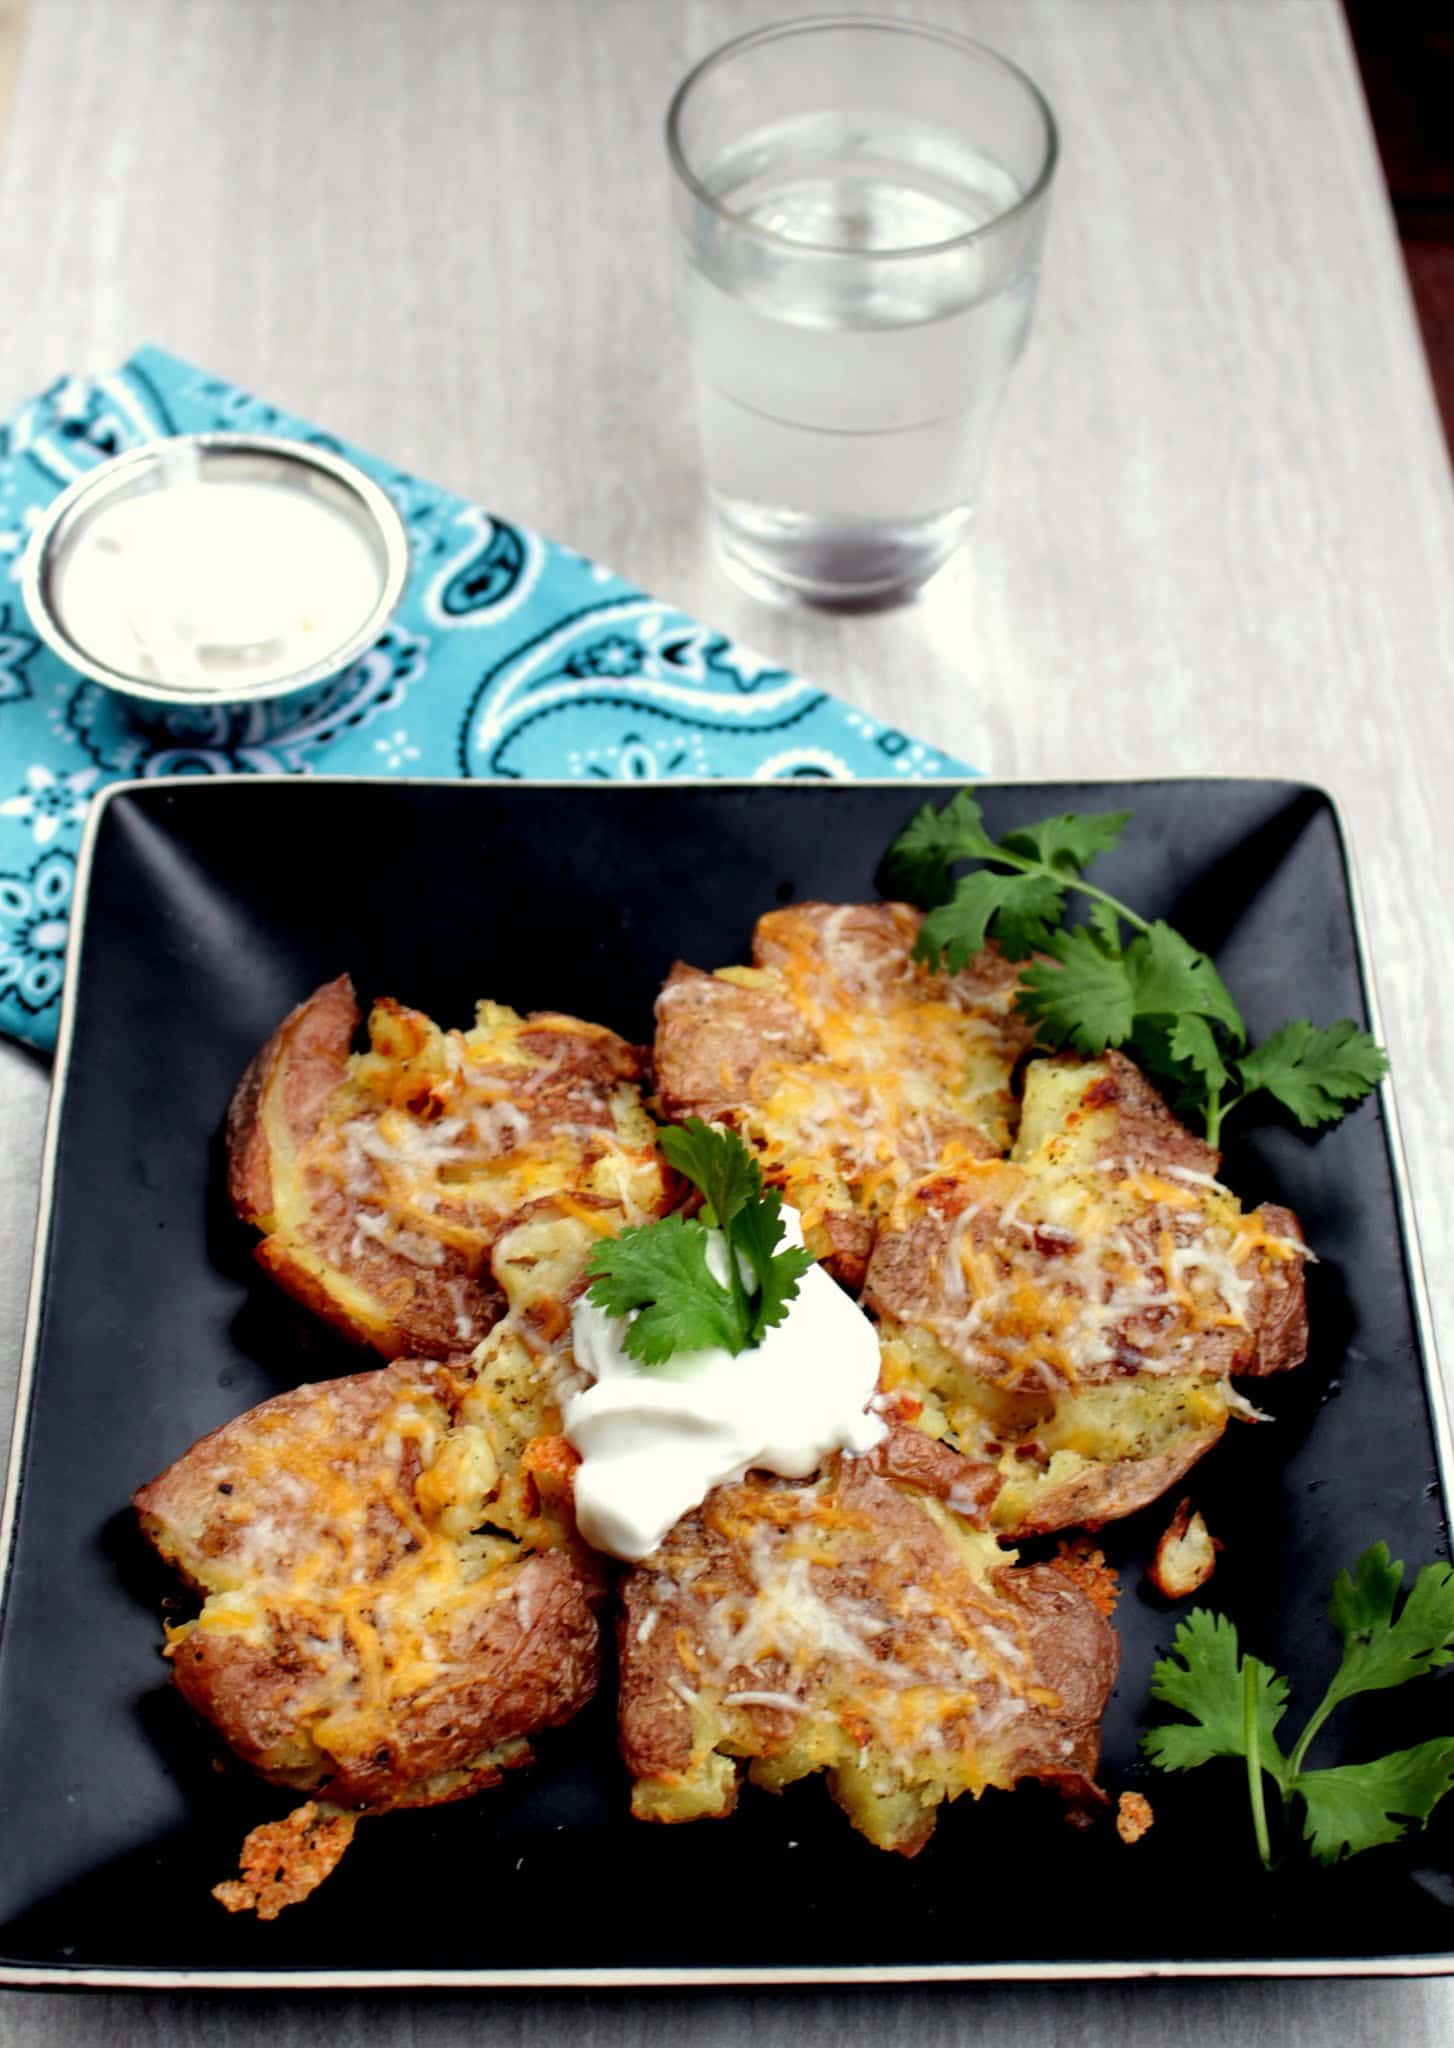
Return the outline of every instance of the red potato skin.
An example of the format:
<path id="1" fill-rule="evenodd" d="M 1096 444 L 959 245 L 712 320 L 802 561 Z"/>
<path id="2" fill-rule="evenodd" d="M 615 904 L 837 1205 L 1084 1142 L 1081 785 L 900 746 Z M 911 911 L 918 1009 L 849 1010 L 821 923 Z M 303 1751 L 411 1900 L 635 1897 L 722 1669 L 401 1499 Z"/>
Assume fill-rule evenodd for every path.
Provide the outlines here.
<path id="1" fill-rule="evenodd" d="M 255 1261 L 290 1298 L 351 1344 L 366 1346 L 388 1361 L 417 1355 L 446 1361 L 466 1355 L 475 1340 L 460 1339 L 452 1307 L 444 1302 L 438 1291 L 375 1259 L 357 1262 L 352 1278 L 369 1280 L 377 1317 L 366 1321 L 357 1311 L 342 1305 L 325 1278 L 303 1265 L 273 1239 L 265 1239 L 255 1248 Z M 475 1274 L 464 1260 L 444 1261 L 437 1273 L 455 1285 L 463 1309 L 481 1335 L 487 1332 L 503 1311 L 503 1299 L 488 1270 Z"/>
<path id="2" fill-rule="evenodd" d="M 995 1576 L 996 1590 L 1019 1607 L 1028 1625 L 1037 1676 L 1056 1697 L 1057 1704 L 1026 1717 L 1017 1772 L 1052 1784 L 1072 1807 L 1085 1808 L 1109 1803 L 1094 1778 L 1099 1764 L 1101 1720 L 1119 1672 L 1120 1644 L 1113 1625 L 1075 1585 L 1051 1565 L 1007 1569 Z M 1061 1739 L 1069 1741 L 1069 1750 L 1059 1748 Z"/>
<path id="3" fill-rule="evenodd" d="M 1256 1271 L 1251 1320 L 1258 1336 L 1254 1361 L 1238 1369 L 1258 1378 L 1297 1367 L 1306 1360 L 1309 1336 L 1303 1261 L 1295 1257 Z M 1268 1235 L 1300 1245 L 1306 1243 L 1297 1217 L 1280 1205 L 1265 1204 L 1253 1215 Z M 1253 1270 L 1254 1261 L 1246 1261 L 1239 1270 L 1246 1274 Z"/>
<path id="4" fill-rule="evenodd" d="M 356 1493 L 372 1484 L 393 1488 L 403 1478 L 412 1486 L 419 1464 L 408 1460 L 405 1445 L 392 1457 L 374 1445 L 376 1431 L 393 1404 L 408 1399 L 443 1429 L 464 1384 L 445 1366 L 415 1360 L 330 1381 L 302 1385 L 272 1397 L 206 1434 L 131 1497 L 147 1539 L 196 1592 L 206 1592 L 218 1568 L 245 1574 L 257 1543 L 251 1525 L 256 1514 L 268 1514 L 274 1524 L 267 1557 L 279 1570 L 293 1570 L 317 1547 L 317 1526 L 311 1514 L 300 1511 L 278 1518 L 274 1487 L 257 1471 L 259 1446 L 270 1441 L 279 1447 L 272 1464 L 287 1465 L 290 1445 L 312 1436 L 336 1446 L 330 1464 Z M 370 1528 L 368 1570 L 374 1572 L 404 1553 L 408 1535 L 394 1516 Z"/>
<path id="5" fill-rule="evenodd" d="M 1103 1156 L 1114 1156 L 1149 1171 L 1174 1165 L 1215 1177 L 1220 1165 L 1220 1153 L 1199 1139 L 1175 1117 L 1155 1087 L 1130 1060 L 1113 1048 L 1098 1056 L 1098 1063 L 1109 1069 L 1109 1076 L 1093 1085 L 1083 1099 L 1083 1106 L 1090 1111 L 1114 1107 L 1117 1113 L 1117 1128 L 1113 1146 L 1103 1148 Z"/>
<path id="6" fill-rule="evenodd" d="M 989 1526 L 989 1512 L 1004 1481 L 996 1465 L 970 1459 L 948 1445 L 910 1427 L 895 1427 L 864 1461 L 874 1471 L 952 1506 L 968 1525 L 982 1529 Z"/>
<path id="7" fill-rule="evenodd" d="M 245 1069 L 229 1105 L 225 1126 L 228 1161 L 228 1194 L 240 1219 L 267 1230 L 274 1202 L 269 1143 L 261 1120 L 264 1095 L 275 1085 L 282 1086 L 286 1124 L 300 1145 L 315 1132 L 325 1100 L 344 1081 L 351 1043 L 360 1023 L 360 1011 L 351 979 L 343 974 L 294 1007 Z"/>
<path id="8" fill-rule="evenodd" d="M 658 1096 L 663 1116 L 676 1122 L 692 1116 L 737 1129 L 756 1092 L 756 1077 L 767 1046 L 779 1058 L 806 1062 L 816 1050 L 816 1040 L 789 999 L 779 991 L 745 988 L 679 962 L 672 967 L 657 1003 L 658 1028 L 655 1053 Z M 862 1288 L 875 1231 L 870 1218 L 850 1208 L 826 1211 L 817 1222 L 812 1249 L 838 1284 L 854 1295 Z"/>
<path id="9" fill-rule="evenodd" d="M 273 1152 L 263 1112 L 268 1098 L 277 1093 L 288 1138 L 300 1152 L 317 1132 L 325 1103 L 346 1080 L 348 1055 L 362 1017 L 351 979 L 346 974 L 320 988 L 291 1011 L 248 1065 L 235 1090 L 226 1118 L 229 1196 L 239 1219 L 267 1233 L 272 1230 L 274 1202 Z M 446 1358 L 460 1352 L 460 1341 L 434 1290 L 374 1259 L 383 1270 L 373 1275 L 376 1313 L 365 1322 L 357 1309 L 345 1308 L 322 1275 L 298 1259 L 285 1243 L 265 1234 L 253 1253 L 259 1265 L 284 1292 L 348 1342 L 367 1345 L 388 1359 L 415 1354 Z M 466 1309 L 486 1328 L 499 1312 L 496 1292 L 461 1264 L 451 1274 Z"/>
<path id="10" fill-rule="evenodd" d="M 708 1121 L 728 1121 L 752 1096 L 754 1077 L 768 1045 L 783 1059 L 806 1060 L 815 1049 L 816 1039 L 787 996 L 775 990 L 746 988 L 679 962 L 673 964 L 657 1000 L 658 1029 L 655 1048 L 657 1090 L 663 1113 L 671 1121 L 695 1114 Z"/>
<path id="11" fill-rule="evenodd" d="M 814 1247 L 821 1263 L 841 1288 L 854 1297 L 860 1296 L 865 1281 L 875 1235 L 875 1224 L 860 1212 L 838 1211 L 826 1214 L 820 1221 L 819 1230 L 823 1243 Z"/>
<path id="12" fill-rule="evenodd" d="M 1196 1515 L 1204 1542 L 1194 1547 L 1191 1556 L 1180 1555 L 1194 1517 L 1191 1499 L 1185 1496 L 1177 1506 L 1170 1522 L 1159 1538 L 1146 1574 L 1162 1598 L 1173 1602 L 1188 1598 L 1210 1579 L 1215 1569 L 1217 1550 L 1221 1547 L 1210 1535 L 1202 1518 Z"/>
<path id="13" fill-rule="evenodd" d="M 1225 1423 L 1189 1434 L 1153 1458 L 1117 1460 L 1038 1493 L 1009 1536 L 1015 1540 L 1080 1526 L 1093 1530 L 1138 1511 L 1163 1495 L 1221 1440 Z"/>

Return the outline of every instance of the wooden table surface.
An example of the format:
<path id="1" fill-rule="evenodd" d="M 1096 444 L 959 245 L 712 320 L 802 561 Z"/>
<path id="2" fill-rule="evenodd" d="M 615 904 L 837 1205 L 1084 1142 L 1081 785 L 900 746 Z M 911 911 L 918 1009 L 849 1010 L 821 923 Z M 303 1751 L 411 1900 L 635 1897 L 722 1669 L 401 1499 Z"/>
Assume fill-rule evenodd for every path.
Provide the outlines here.
<path id="1" fill-rule="evenodd" d="M 0 177 L 0 408 L 67 368 L 103 368 L 145 338 L 165 343 L 446 485 L 533 523 L 902 725 L 1001 775 L 1272 772 L 1331 784 L 1353 823 L 1438 1327 L 1454 1359 L 1454 1051 L 1441 1011 L 1454 996 L 1454 938 L 1442 861 L 1454 805 L 1454 745 L 1446 704 L 1454 636 L 1454 512 L 1448 471 L 1354 67 L 1335 0 L 873 0 L 980 35 L 1026 64 L 1057 107 L 1065 142 L 1036 331 L 1004 412 L 974 548 L 916 607 L 863 620 L 767 608 L 736 591 L 713 558 L 702 515 L 682 350 L 671 325 L 659 115 L 684 65 L 733 32 L 795 9 L 775 0 L 33 0 Z M 976 2033 L 1006 2044 L 1209 2042 L 1446 2044 L 1454 2035 L 1454 1983 L 1284 1983 L 809 1994 L 291 1998 L 0 1993 L 0 2045 L 76 2043 L 578 2043 L 955 2041 Z M 0 1047 L 0 1406 L 8 1407 L 19 1343 L 46 1078 L 40 1062 Z"/>

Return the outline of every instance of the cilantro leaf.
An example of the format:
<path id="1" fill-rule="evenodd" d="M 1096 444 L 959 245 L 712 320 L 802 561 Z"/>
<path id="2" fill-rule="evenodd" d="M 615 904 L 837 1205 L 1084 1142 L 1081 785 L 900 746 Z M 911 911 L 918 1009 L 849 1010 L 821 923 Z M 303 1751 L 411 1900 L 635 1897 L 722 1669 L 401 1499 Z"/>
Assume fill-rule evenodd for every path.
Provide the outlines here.
<path id="1" fill-rule="evenodd" d="M 1106 901 L 1094 901 L 1091 907 L 1088 919 L 1088 926 L 1107 952 L 1118 955 L 1120 951 L 1120 918 L 1115 908 Z"/>
<path id="2" fill-rule="evenodd" d="M 990 837 L 977 799 L 961 790 L 940 810 L 923 805 L 891 846 L 881 869 L 889 888 L 927 911 L 913 951 L 917 960 L 957 972 L 991 940 L 1014 962 L 1033 958 L 1021 976 L 1015 1004 L 1048 1050 L 1069 1047 L 1087 1057 L 1124 1044 L 1164 1084 L 1179 1116 L 1200 1116 L 1208 1142 L 1216 1146 L 1225 1114 L 1259 1091 L 1273 1095 L 1308 1128 L 1337 1120 L 1381 1079 L 1388 1061 L 1369 1036 L 1348 1020 L 1321 1029 L 1304 1020 L 1287 1025 L 1262 1047 L 1248 1051 L 1245 1022 L 1211 959 L 1166 923 L 1147 919 L 1083 877 L 1092 860 L 1117 844 L 1130 813 L 1061 814 Z M 1087 925 L 1062 928 L 1069 893 L 1091 901 Z M 964 860 L 986 863 L 955 881 L 951 869 Z"/>
<path id="3" fill-rule="evenodd" d="M 1042 948 L 1051 958 L 1034 960 L 1022 973 L 1015 1007 L 1034 1024 L 1042 1041 L 1053 1049 L 1068 1045 L 1089 1056 L 1124 1042 L 1131 1034 L 1135 1018 L 1134 990 L 1123 958 L 1108 956 L 1088 928 L 1081 926 L 1051 934 Z"/>
<path id="4" fill-rule="evenodd" d="M 1048 944 L 1055 924 L 1063 913 L 1064 895 L 1062 888 L 1047 876 L 1026 875 L 1003 878 L 1019 886 L 1005 893 L 995 921 L 994 935 L 1001 952 L 1011 961 L 1022 961 Z"/>
<path id="5" fill-rule="evenodd" d="M 1240 1014 L 1212 962 L 1163 921 L 1157 921 L 1127 947 L 1124 956 L 1138 1015 L 1174 1017 L 1191 1014 L 1221 1025 L 1239 1046 L 1245 1043 L 1246 1031 Z"/>
<path id="6" fill-rule="evenodd" d="M 1342 1660 L 1328 1691 L 1329 1707 L 1359 1693 L 1393 1687 L 1428 1670 L 1454 1663 L 1454 1568 L 1428 1564 L 1419 1573 L 1395 1621 L 1393 1608 L 1405 1567 L 1391 1559 L 1386 1545 L 1379 1541 L 1358 1558 L 1353 1575 L 1341 1571 L 1334 1583 L 1329 1615 L 1344 1644 Z"/>
<path id="7" fill-rule="evenodd" d="M 1296 1788 L 1305 1803 L 1305 1837 L 1317 1861 L 1328 1865 L 1368 1848 L 1398 1841 L 1406 1833 L 1406 1821 L 1425 1825 L 1436 1805 L 1454 1786 L 1454 1737 L 1440 1737 L 1367 1763 L 1306 1772 L 1297 1777 Z"/>
<path id="8" fill-rule="evenodd" d="M 1209 1090 L 1218 1091 L 1227 1085 L 1230 1075 L 1210 1026 L 1202 1014 L 1188 1013 L 1178 1018 L 1169 1035 L 1168 1050 L 1172 1060 L 1191 1069 L 1202 1078 Z"/>
<path id="9" fill-rule="evenodd" d="M 1235 1626 L 1225 1617 L 1200 1608 L 1192 1611 L 1177 1627 L 1170 1655 L 1153 1666 L 1151 1696 L 1191 1717 L 1190 1723 L 1170 1723 L 1150 1729 L 1142 1738 L 1142 1749 L 1158 1767 L 1170 1771 L 1192 1769 L 1216 1756 L 1246 1757 L 1244 1730 L 1244 1667 Z M 1281 1785 L 1286 1764 L 1276 1741 L 1276 1729 L 1287 1707 L 1287 1681 L 1258 1660 L 1248 1657 L 1255 1678 L 1259 1756 L 1263 1765 Z"/>
<path id="10" fill-rule="evenodd" d="M 941 811 L 926 803 L 893 842 L 884 860 L 882 871 L 886 892 L 930 909 L 948 901 L 953 891 L 949 871 L 952 861 L 965 858 L 994 859 L 999 849 L 984 829 L 980 805 L 967 790 L 960 790 Z"/>
<path id="11" fill-rule="evenodd" d="M 769 1328 L 781 1323 L 804 1275 L 814 1266 L 814 1257 L 805 1247 L 788 1245 L 781 1251 L 776 1250 L 783 1234 L 780 1194 L 775 1190 L 740 1213 L 733 1230 L 733 1247 L 745 1257 L 760 1282 L 753 1303 L 749 1345 L 758 1343 Z"/>
<path id="12" fill-rule="evenodd" d="M 1150 1695 L 1190 1718 L 1152 1728 L 1142 1737 L 1142 1749 L 1156 1766 L 1169 1771 L 1192 1769 L 1217 1756 L 1246 1757 L 1254 1825 L 1265 1866 L 1271 1866 L 1259 1764 L 1278 1784 L 1286 1811 L 1299 1796 L 1304 1801 L 1303 1832 L 1313 1856 L 1324 1864 L 1403 1837 L 1408 1822 L 1423 1825 L 1439 1801 L 1454 1788 L 1454 1737 L 1440 1737 L 1365 1763 L 1306 1770 L 1302 1763 L 1316 1734 L 1336 1705 L 1360 1692 L 1390 1688 L 1454 1660 L 1454 1569 L 1442 1564 L 1424 1566 L 1395 1617 L 1404 1568 L 1378 1541 L 1335 1580 L 1328 1613 L 1345 1646 L 1338 1673 L 1287 1757 L 1277 1748 L 1275 1732 L 1287 1705 L 1287 1682 L 1253 1657 L 1240 1658 L 1235 1627 L 1227 1618 L 1197 1608 L 1178 1627 L 1171 1655 L 1154 1666 Z"/>
<path id="13" fill-rule="evenodd" d="M 1287 1025 L 1237 1063 L 1245 1095 L 1264 1089 L 1291 1111 L 1305 1129 L 1336 1121 L 1371 1090 L 1389 1069 L 1386 1055 L 1367 1033 L 1349 1019 L 1321 1028 L 1303 1019 Z"/>
<path id="14" fill-rule="evenodd" d="M 625 1229 L 615 1238 L 601 1241 L 587 1266 L 590 1298 L 613 1317 L 633 1316 L 622 1341 L 626 1353 L 647 1366 L 662 1364 L 676 1352 L 721 1347 L 735 1353 L 746 1346 L 747 1330 L 740 1306 L 710 1271 L 707 1263 L 708 1231 L 698 1219 L 686 1220 L 678 1212 L 648 1225 Z"/>
<path id="15" fill-rule="evenodd" d="M 707 1125 L 701 1118 L 691 1117 L 682 1124 L 663 1128 L 659 1134 L 661 1147 L 670 1164 L 694 1184 L 706 1199 L 702 1219 L 710 1226 L 727 1230 L 749 1202 L 762 1196 L 761 1171 L 755 1158 L 732 1132 Z"/>
<path id="16" fill-rule="evenodd" d="M 914 956 L 936 965 L 942 956 L 950 974 L 958 973 L 984 946 L 993 922 L 996 936 L 1007 957 L 1018 960 L 1046 943 L 1064 907 L 1064 887 L 1051 876 L 998 871 L 983 868 L 959 880 L 951 901 L 928 912 L 915 943 Z"/>
<path id="17" fill-rule="evenodd" d="M 697 1187 L 705 1199 L 700 1217 L 688 1220 L 678 1212 L 599 1244 L 587 1266 L 589 1298 L 609 1315 L 631 1319 L 622 1341 L 627 1354 L 648 1366 L 661 1365 L 676 1352 L 721 1348 L 735 1355 L 758 1344 L 768 1329 L 781 1322 L 815 1259 L 801 1246 L 778 1247 L 784 1235 L 781 1195 L 775 1190 L 764 1195 L 760 1167 L 739 1137 L 695 1119 L 660 1131 L 661 1147 L 672 1165 Z M 725 1240 L 728 1279 L 720 1281 L 707 1261 L 712 1230 Z"/>
<path id="18" fill-rule="evenodd" d="M 1061 814 L 1005 834 L 1002 844 L 1004 849 L 1024 855 L 1048 867 L 1080 872 L 1099 854 L 1114 848 L 1132 814 L 1126 811 L 1111 813 Z"/>

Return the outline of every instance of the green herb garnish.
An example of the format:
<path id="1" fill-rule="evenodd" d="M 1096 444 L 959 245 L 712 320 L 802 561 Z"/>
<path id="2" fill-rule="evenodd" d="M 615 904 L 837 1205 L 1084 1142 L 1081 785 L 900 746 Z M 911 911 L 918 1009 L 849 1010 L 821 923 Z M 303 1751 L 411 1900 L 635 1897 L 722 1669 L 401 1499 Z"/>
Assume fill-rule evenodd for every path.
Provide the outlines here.
<path id="1" fill-rule="evenodd" d="M 1240 1655 L 1236 1628 L 1226 1617 L 1196 1608 L 1177 1627 L 1170 1656 L 1154 1665 L 1150 1695 L 1190 1718 L 1151 1729 L 1142 1739 L 1142 1748 L 1158 1769 L 1186 1771 L 1221 1756 L 1245 1759 L 1255 1835 L 1264 1867 L 1271 1867 L 1272 1857 L 1263 1799 L 1265 1777 L 1278 1788 L 1286 1817 L 1301 1800 L 1303 1836 L 1316 1860 L 1328 1864 L 1403 1837 L 1408 1821 L 1421 1826 L 1454 1783 L 1454 1736 L 1439 1737 L 1366 1763 L 1317 1769 L 1303 1767 L 1312 1742 L 1336 1706 L 1357 1694 L 1394 1687 L 1454 1660 L 1454 1569 L 1429 1564 L 1419 1572 L 1395 1619 L 1395 1604 L 1405 1569 L 1379 1541 L 1336 1578 L 1328 1613 L 1343 1642 L 1342 1661 L 1327 1691 L 1288 1756 L 1280 1748 L 1276 1734 L 1290 1698 L 1288 1682 L 1256 1657 Z"/>
<path id="2" fill-rule="evenodd" d="M 1084 878 L 1090 861 L 1116 844 L 1131 814 L 1064 814 L 990 838 L 975 797 L 963 790 L 939 811 L 925 804 L 891 846 L 884 865 L 885 888 L 927 910 L 914 954 L 929 965 L 958 972 L 992 937 L 1009 960 L 1028 960 L 1015 1001 L 1047 1049 L 1093 1054 L 1123 1046 L 1169 1089 L 1181 1115 L 1200 1115 L 1208 1142 L 1216 1146 L 1226 1114 L 1259 1092 L 1271 1095 L 1307 1129 L 1338 1121 L 1387 1071 L 1387 1057 L 1369 1035 L 1348 1019 L 1323 1028 L 1301 1020 L 1249 1050 L 1243 1018 L 1211 960 L 1163 921 L 1150 921 Z M 1087 922 L 1067 927 L 1062 924 L 1071 894 L 1090 904 Z M 983 863 L 955 880 L 951 869 L 964 860 Z"/>
<path id="3" fill-rule="evenodd" d="M 758 1163 L 738 1137 L 693 1118 L 659 1132 L 661 1147 L 670 1164 L 699 1190 L 705 1199 L 697 1219 L 675 1214 L 601 1242 L 588 1264 L 590 1299 L 612 1316 L 633 1316 L 622 1342 L 626 1353 L 648 1367 L 661 1365 L 677 1352 L 722 1347 L 735 1355 L 758 1344 L 769 1329 L 782 1321 L 814 1259 L 799 1245 L 778 1249 L 784 1234 L 779 1192 L 764 1192 Z M 709 1269 L 707 1255 L 710 1229 L 720 1230 L 727 1241 L 728 1282 L 724 1285 Z M 744 1264 L 754 1284 L 743 1279 Z"/>

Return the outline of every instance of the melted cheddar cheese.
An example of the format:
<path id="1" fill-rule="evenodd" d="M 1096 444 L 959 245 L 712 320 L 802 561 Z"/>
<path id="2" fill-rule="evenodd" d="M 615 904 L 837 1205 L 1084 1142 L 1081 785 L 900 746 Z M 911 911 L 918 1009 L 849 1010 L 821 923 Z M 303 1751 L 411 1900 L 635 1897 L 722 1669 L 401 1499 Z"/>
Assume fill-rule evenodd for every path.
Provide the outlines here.
<path id="1" fill-rule="evenodd" d="M 992 1537 L 973 1533 L 937 1503 L 846 1465 L 808 1485 L 752 1482 L 721 1488 L 630 1578 L 622 1651 L 626 1748 L 636 1771 L 632 1810 L 646 1819 L 675 1820 L 726 1810 L 735 1799 L 739 1762 L 746 1759 L 752 1781 L 773 1790 L 825 1770 L 832 1795 L 876 1845 L 912 1853 L 927 1839 L 940 1803 L 1058 1765 L 1071 1774 L 1080 1733 L 1077 1704 L 1063 1699 L 1040 1673 L 1030 1611 L 1003 1584 L 1007 1560 Z M 674 1711 L 679 1729 L 674 1755 L 633 1753 L 633 1720 L 645 1691 L 650 1712 Z M 1067 1587 L 1064 1598 L 1090 1643 L 1104 1650 L 1110 1632 L 1082 1595 Z"/>
<path id="2" fill-rule="evenodd" d="M 768 1176 L 802 1216 L 808 1243 L 821 1258 L 842 1250 L 832 1226 L 835 1216 L 858 1215 L 869 1230 L 910 1180 L 936 1163 L 1001 1150 L 1008 1144 L 1014 1111 L 1009 1074 L 1029 1035 L 1013 1012 L 1014 972 L 988 953 L 963 975 L 933 974 L 911 958 L 919 914 L 901 905 L 808 905 L 765 915 L 755 930 L 753 967 L 718 969 L 716 982 L 742 992 L 742 1029 L 753 1038 L 753 1057 L 700 1070 L 671 1106 L 680 1114 L 694 1107 L 730 1122 L 758 1152 Z M 693 985 L 673 980 L 659 998 L 658 1058 L 664 1069 L 695 1028 Z M 786 1005 L 795 1023 L 790 1034 L 756 1026 L 753 1004 L 761 998 Z M 730 1021 L 730 1000 L 718 1008 L 722 1022 Z"/>
<path id="3" fill-rule="evenodd" d="M 1255 1415 L 1228 1375 L 1257 1368 L 1260 1320 L 1279 1289 L 1299 1286 L 1304 1243 L 1244 1214 L 1235 1196 L 1209 1173 L 1171 1159 L 1152 1165 L 1118 1156 L 1115 1111 L 1077 1109 L 1094 1095 L 1097 1067 L 1045 1061 L 1028 1069 L 1022 1130 L 1010 1158 L 944 1168 L 905 1191 L 881 1229 L 865 1297 L 879 1316 L 885 1390 L 911 1402 L 916 1425 L 971 1456 L 1000 1462 L 1005 1483 L 995 1509 L 996 1525 L 1012 1532 L 1061 1488 L 1073 1520 L 1127 1509 L 1092 1510 L 1070 1484 L 1086 1468 L 1151 1465 L 1195 1441 L 1204 1450 L 1232 1415 Z"/>

